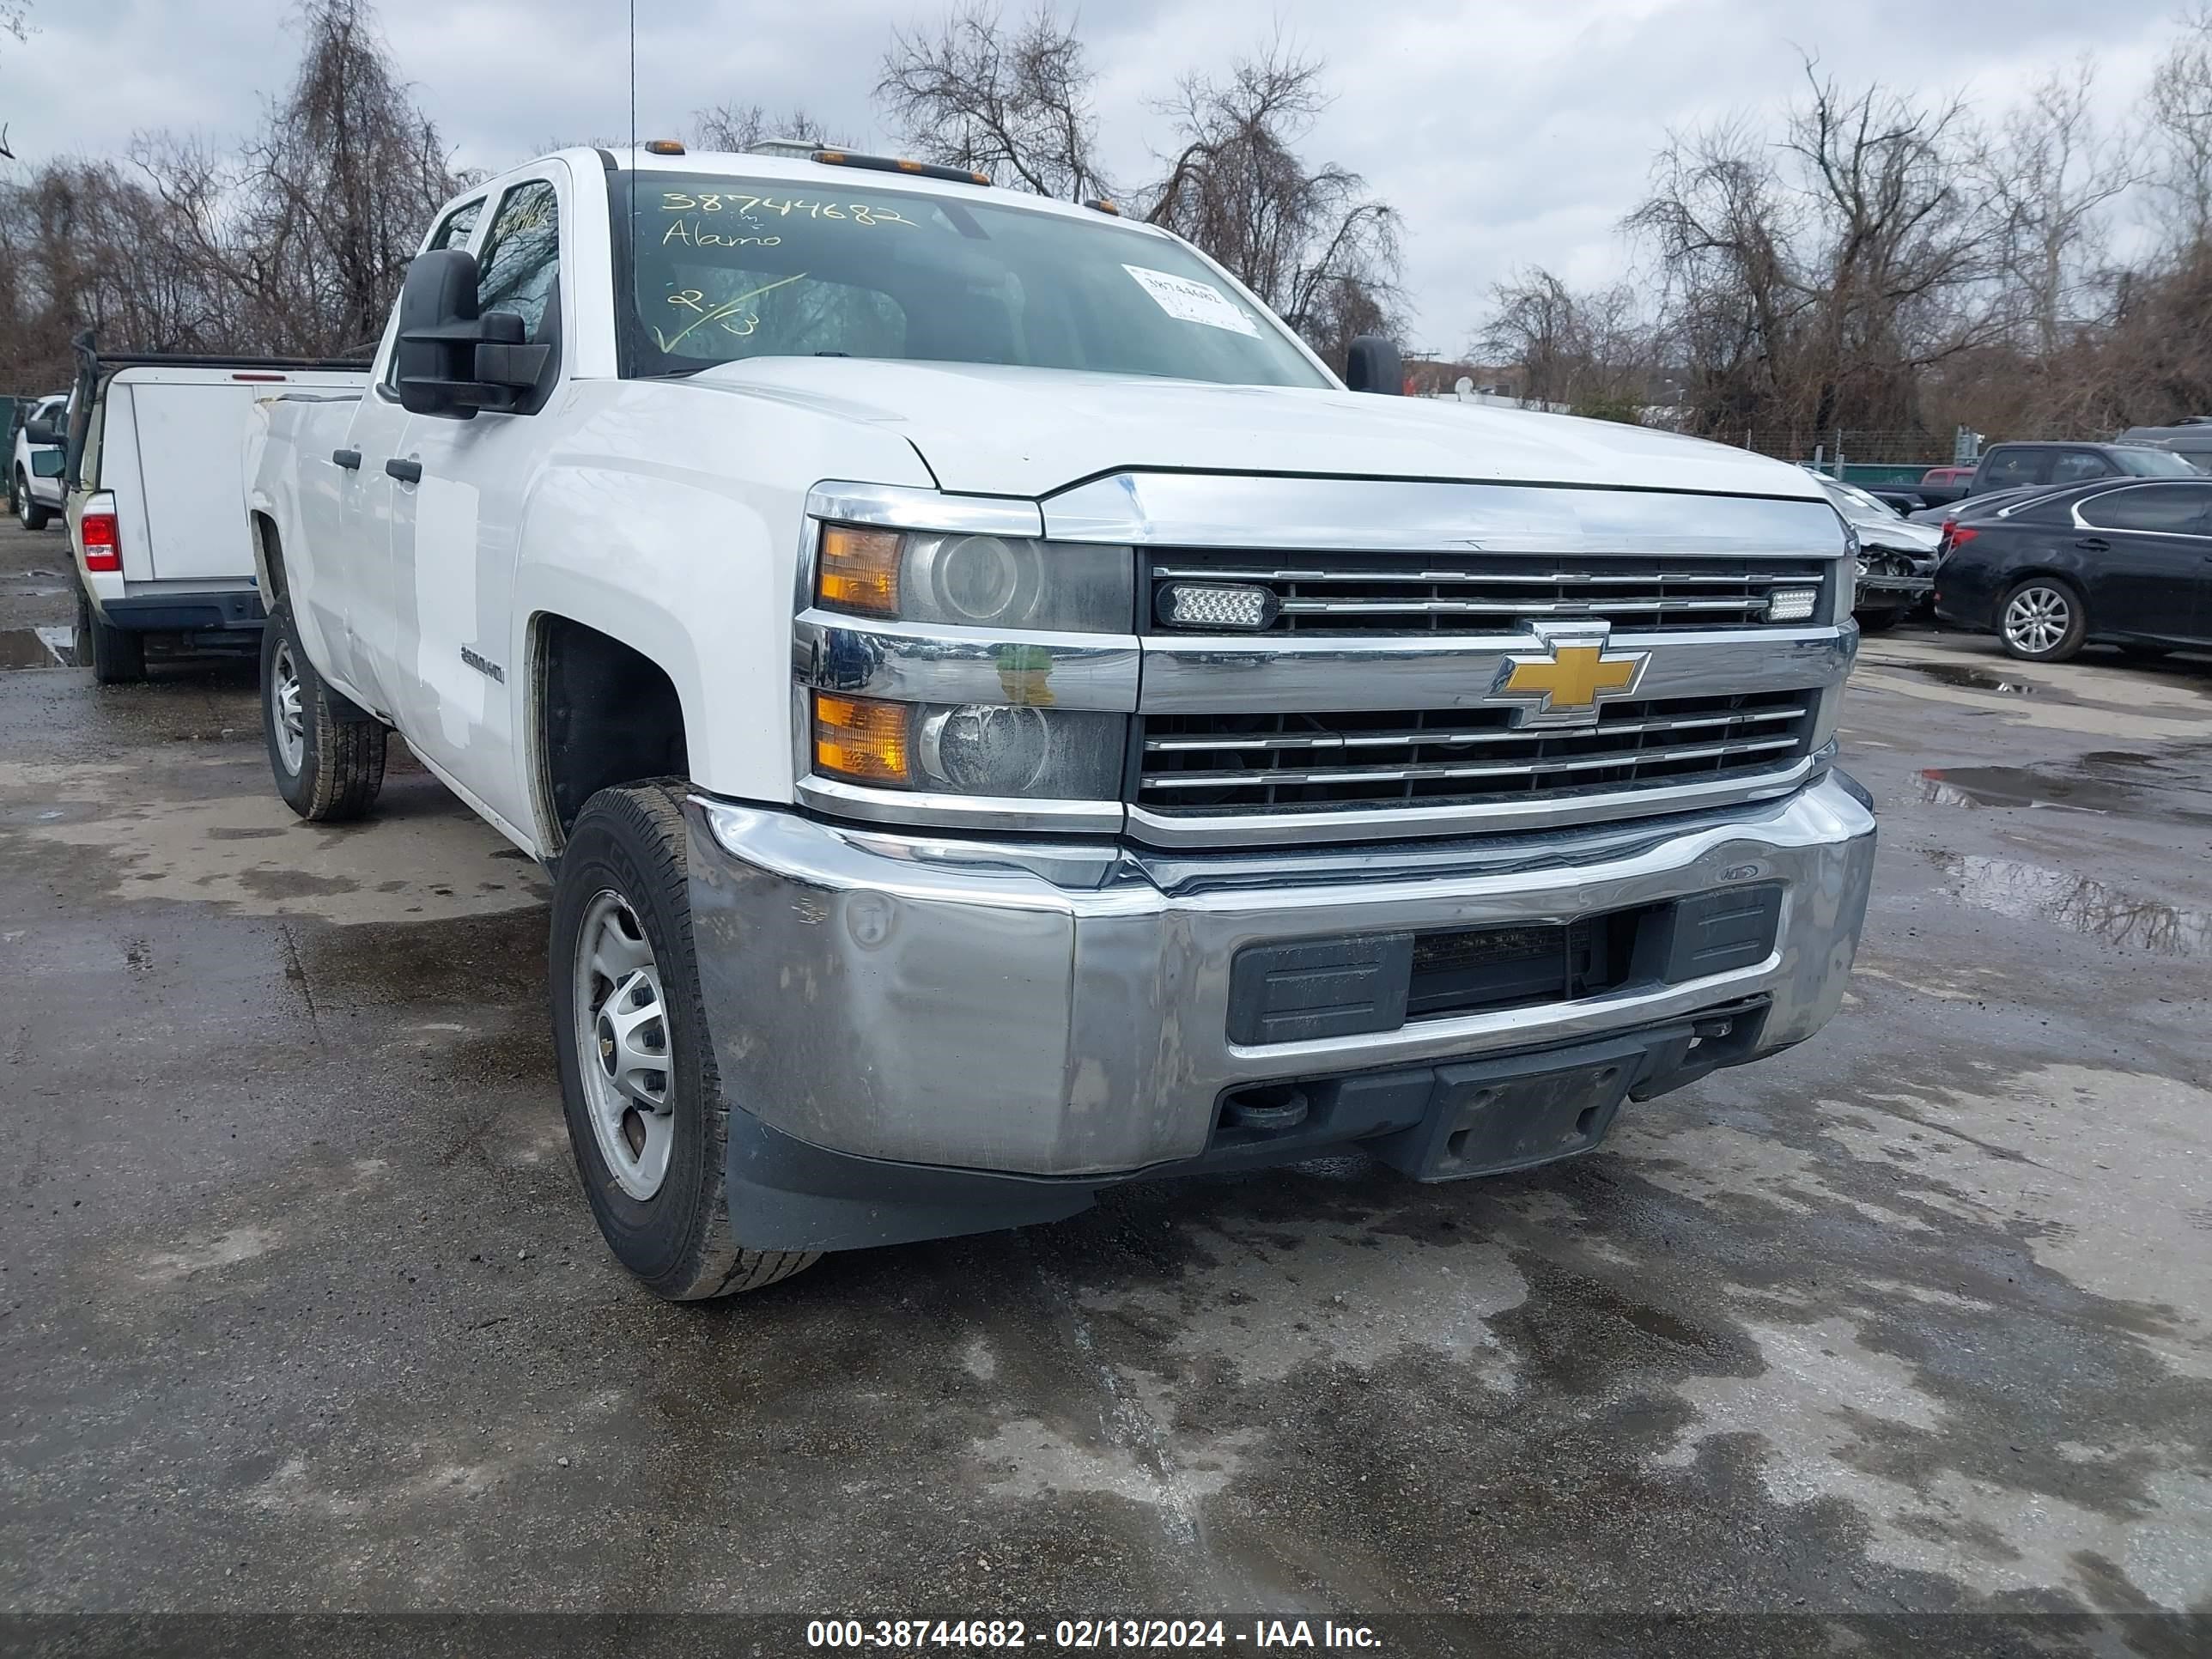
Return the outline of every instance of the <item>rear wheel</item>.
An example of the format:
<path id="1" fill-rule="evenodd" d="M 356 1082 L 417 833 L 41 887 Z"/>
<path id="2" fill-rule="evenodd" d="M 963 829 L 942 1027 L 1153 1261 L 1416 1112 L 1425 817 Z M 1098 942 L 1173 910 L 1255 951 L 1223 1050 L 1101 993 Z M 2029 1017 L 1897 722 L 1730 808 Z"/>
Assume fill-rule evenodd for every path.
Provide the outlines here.
<path id="1" fill-rule="evenodd" d="M 31 495 L 28 477 L 19 468 L 15 473 L 13 490 L 15 511 L 19 522 L 26 530 L 37 531 L 44 528 L 49 520 L 49 509 L 34 501 Z"/>
<path id="2" fill-rule="evenodd" d="M 368 812 L 381 788 L 388 735 L 383 725 L 362 715 L 324 684 L 296 639 L 288 602 L 280 601 L 264 622 L 261 663 L 261 683 L 265 743 L 278 793 L 296 814 L 310 821 L 333 822 L 357 818 Z"/>
<path id="3" fill-rule="evenodd" d="M 92 667 L 97 683 L 103 684 L 134 683 L 146 678 L 143 635 L 115 628 L 103 620 L 93 606 L 87 593 L 79 587 L 74 647 L 77 664 Z"/>
<path id="4" fill-rule="evenodd" d="M 2086 635 L 2087 612 L 2078 591 L 2062 579 L 2036 575 L 2019 582 L 2007 592 L 1998 609 L 1998 633 L 2006 650 L 2014 657 L 2032 661 L 2057 662 L 2068 660 L 2079 652 Z"/>
<path id="5" fill-rule="evenodd" d="M 594 1216 L 614 1255 L 651 1291 L 671 1300 L 705 1299 L 767 1285 L 811 1266 L 819 1253 L 749 1250 L 736 1244 L 729 1212 L 726 1161 L 728 1117 L 699 989 L 690 915 L 682 783 L 665 781 L 599 791 L 581 809 L 558 866 L 553 904 L 550 963 L 557 1060 L 571 1147 Z"/>

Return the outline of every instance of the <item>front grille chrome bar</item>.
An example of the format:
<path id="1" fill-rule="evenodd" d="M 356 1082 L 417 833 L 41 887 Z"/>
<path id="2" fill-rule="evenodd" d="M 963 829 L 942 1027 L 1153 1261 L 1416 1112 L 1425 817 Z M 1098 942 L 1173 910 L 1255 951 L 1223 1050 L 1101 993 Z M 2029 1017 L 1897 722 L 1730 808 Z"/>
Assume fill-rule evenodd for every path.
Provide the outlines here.
<path id="1" fill-rule="evenodd" d="M 1471 708 L 1486 703 L 1510 657 L 1529 647 L 1520 635 L 1375 637 L 1337 635 L 1143 635 L 1139 706 L 1143 714 L 1257 714 Z M 1794 690 L 1841 684 L 1856 650 L 1856 631 L 1823 627 L 1769 626 L 1765 628 L 1613 634 L 1607 650 L 1650 653 L 1638 684 L 1638 698 L 1691 697 L 1717 694 Z"/>
<path id="2" fill-rule="evenodd" d="M 1332 732 L 1146 738 L 1143 746 L 1146 754 L 1265 750 L 1339 750 L 1350 749 L 1419 746 L 1469 746 L 1479 744 L 1538 742 L 1558 739 L 1563 732 L 1552 727 L 1494 731 L 1404 730 L 1383 732 Z M 1805 706 L 1793 705 L 1772 708 L 1683 717 L 1607 722 L 1603 729 L 1607 737 L 1694 730 L 1801 718 L 1811 711 Z"/>
<path id="3" fill-rule="evenodd" d="M 1548 774 L 1620 769 L 1632 762 L 1638 766 L 1669 764 L 1802 749 L 1802 739 L 1793 736 L 1767 739 L 1638 750 L 1629 754 L 1608 753 L 1583 757 L 1532 761 L 1520 763 L 1436 763 L 1395 767 L 1352 766 L 1309 770 L 1190 771 L 1145 778 L 1142 787 L 1147 790 L 1194 790 L 1248 787 L 1314 786 L 1329 787 L 1417 781 L 1523 778 L 1532 781 Z"/>

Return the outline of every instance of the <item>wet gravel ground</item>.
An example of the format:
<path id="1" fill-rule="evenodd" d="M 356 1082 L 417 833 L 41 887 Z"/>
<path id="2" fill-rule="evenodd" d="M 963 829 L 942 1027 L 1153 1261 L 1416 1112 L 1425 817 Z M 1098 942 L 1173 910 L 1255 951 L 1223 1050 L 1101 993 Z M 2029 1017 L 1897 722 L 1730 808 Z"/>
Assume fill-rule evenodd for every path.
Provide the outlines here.
<path id="1" fill-rule="evenodd" d="M 0 1612 L 686 1609 L 821 1613 L 1647 1614 L 1687 1621 L 1704 1650 L 1844 1650 L 1831 1615 L 1880 1617 L 1882 1640 L 2008 1651 L 1994 1626 L 1926 1614 L 2212 1611 L 2212 660 L 2026 669 L 1979 639 L 1908 629 L 1869 641 L 1846 718 L 1845 762 L 1878 795 L 1885 836 L 1866 941 L 1846 1011 L 1812 1042 L 1626 1113 L 1606 1148 L 1576 1162 L 1488 1182 L 1420 1188 L 1352 1158 L 1274 1174 L 1129 1188 L 1060 1226 L 841 1257 L 755 1297 L 674 1309 L 634 1291 L 601 1251 L 568 1158 L 544 1008 L 543 878 L 417 769 L 397 768 L 374 823 L 335 830 L 298 824 L 270 791 L 250 669 L 162 669 L 152 685 L 106 690 L 25 642 L 70 614 L 58 537 L 0 535 L 0 1139 L 8 1176 L 0 1278 Z M 2153 1620 L 2112 1630 L 2037 1627 L 2050 1650 L 2188 1652 L 2206 1629 Z M 1467 1632 L 1400 1640 L 1398 1651 L 1487 1650 Z"/>

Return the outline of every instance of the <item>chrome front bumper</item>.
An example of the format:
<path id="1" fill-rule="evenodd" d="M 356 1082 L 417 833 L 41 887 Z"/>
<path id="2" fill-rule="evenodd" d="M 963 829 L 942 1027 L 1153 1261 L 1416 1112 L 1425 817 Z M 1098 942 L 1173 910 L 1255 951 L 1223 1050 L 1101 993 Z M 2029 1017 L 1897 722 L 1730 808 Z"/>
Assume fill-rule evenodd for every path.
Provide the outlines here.
<path id="1" fill-rule="evenodd" d="M 1663 822 L 1453 843 L 1169 857 L 1109 843 L 1008 843 L 888 833 L 699 797 L 690 806 L 692 914 L 706 1008 L 729 1102 L 773 1130 L 816 1148 L 860 1158 L 1043 1177 L 1103 1176 L 1197 1158 L 1209 1147 L 1224 1091 L 1244 1085 L 1569 1044 L 1759 995 L 1770 1000 L 1757 1054 L 1813 1034 L 1839 1006 L 1863 920 L 1874 857 L 1875 819 L 1855 789 L 1832 774 L 1790 798 Z M 1238 1044 L 1227 1035 L 1232 961 L 1245 946 L 1334 936 L 1563 921 L 1757 881 L 1783 887 L 1776 946 L 1765 960 L 1725 973 L 1547 1005 L 1409 1022 L 1394 1031 L 1276 1043 Z"/>

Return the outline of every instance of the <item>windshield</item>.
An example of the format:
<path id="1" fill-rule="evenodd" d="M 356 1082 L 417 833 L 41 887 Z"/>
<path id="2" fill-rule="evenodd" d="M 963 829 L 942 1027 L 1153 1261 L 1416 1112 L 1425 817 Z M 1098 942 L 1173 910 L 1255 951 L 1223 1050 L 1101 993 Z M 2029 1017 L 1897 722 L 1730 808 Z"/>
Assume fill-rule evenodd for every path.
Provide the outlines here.
<path id="1" fill-rule="evenodd" d="M 1856 520 L 1885 522 L 1900 517 L 1894 509 L 1871 495 L 1851 485 L 1822 477 L 1820 482 L 1837 506 L 1848 517 Z"/>
<path id="2" fill-rule="evenodd" d="M 687 374 L 722 362 L 763 356 L 830 356 L 1029 366 L 1264 386 L 1326 386 L 1328 383 L 1268 314 L 1242 298 L 1177 242 L 1105 218 L 1073 218 L 1012 205 L 1000 191 L 951 199 L 876 187 L 862 172 L 836 185 L 659 172 L 620 175 L 614 184 L 617 221 L 634 190 L 633 315 L 624 320 L 626 374 Z"/>
<path id="3" fill-rule="evenodd" d="M 2200 470 L 2180 454 L 2171 451 L 2147 447 L 2116 447 L 2112 453 L 2119 466 L 2127 472 L 2135 476 L 2152 477 L 2193 477 L 2202 476 Z"/>

